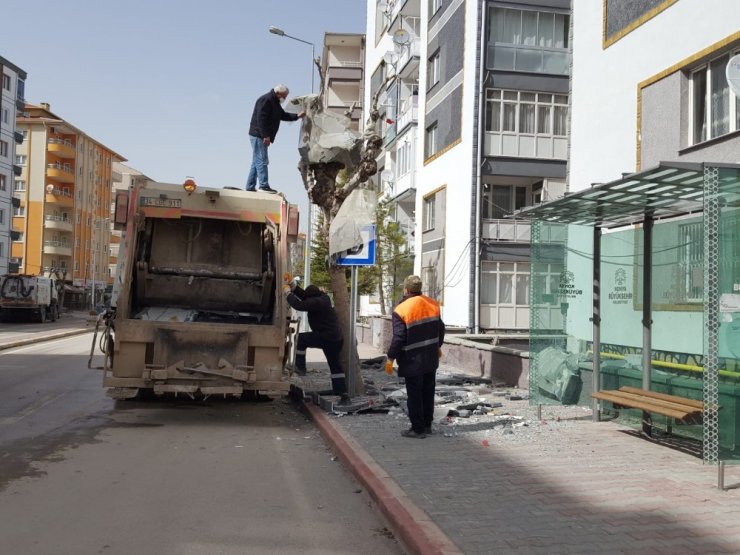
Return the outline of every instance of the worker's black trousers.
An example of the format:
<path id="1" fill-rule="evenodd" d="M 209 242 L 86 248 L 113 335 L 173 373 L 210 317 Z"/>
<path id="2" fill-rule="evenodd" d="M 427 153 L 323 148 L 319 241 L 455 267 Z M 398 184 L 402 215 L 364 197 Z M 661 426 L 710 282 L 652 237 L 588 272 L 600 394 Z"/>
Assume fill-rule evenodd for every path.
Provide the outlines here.
<path id="1" fill-rule="evenodd" d="M 405 381 L 407 394 L 407 403 L 408 413 L 411 424 L 411 428 L 418 433 L 423 433 L 425 428 L 431 427 L 433 419 L 436 376 L 436 372 L 428 372 L 419 376 L 405 377 Z"/>
<path id="2" fill-rule="evenodd" d="M 323 339 L 314 332 L 303 332 L 298 335 L 296 350 L 296 365 L 297 369 L 305 372 L 306 368 L 306 348 L 319 348 L 323 350 L 329 366 L 333 392 L 338 395 L 346 393 L 345 375 L 342 367 L 341 358 L 341 352 L 343 344 L 343 340 L 335 341 L 327 341 Z"/>

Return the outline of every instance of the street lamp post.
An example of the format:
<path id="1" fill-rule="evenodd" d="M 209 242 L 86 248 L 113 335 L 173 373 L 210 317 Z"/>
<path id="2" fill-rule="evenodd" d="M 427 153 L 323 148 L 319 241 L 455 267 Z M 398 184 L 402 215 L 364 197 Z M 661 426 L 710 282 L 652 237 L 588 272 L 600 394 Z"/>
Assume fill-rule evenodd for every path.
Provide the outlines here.
<path id="1" fill-rule="evenodd" d="M 311 273 L 310 260 L 311 262 L 312 236 L 312 216 L 311 203 L 309 198 L 308 215 L 308 224 L 306 238 L 304 266 L 304 288 L 311 284 Z M 269 32 L 276 35 L 292 39 L 311 46 L 312 51 L 311 58 L 311 93 L 314 94 L 314 76 L 315 72 L 314 68 L 315 52 L 315 48 L 314 44 L 308 41 L 286 34 L 281 28 L 270 26 Z"/>

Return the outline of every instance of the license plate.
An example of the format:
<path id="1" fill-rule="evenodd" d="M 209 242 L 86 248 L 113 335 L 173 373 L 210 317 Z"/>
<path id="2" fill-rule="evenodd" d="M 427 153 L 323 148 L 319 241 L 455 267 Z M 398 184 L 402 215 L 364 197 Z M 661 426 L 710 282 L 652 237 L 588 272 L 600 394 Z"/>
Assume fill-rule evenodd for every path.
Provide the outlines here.
<path id="1" fill-rule="evenodd" d="M 163 207 L 170 208 L 181 208 L 181 199 L 170 199 L 155 197 L 141 197 L 140 202 L 141 206 Z"/>

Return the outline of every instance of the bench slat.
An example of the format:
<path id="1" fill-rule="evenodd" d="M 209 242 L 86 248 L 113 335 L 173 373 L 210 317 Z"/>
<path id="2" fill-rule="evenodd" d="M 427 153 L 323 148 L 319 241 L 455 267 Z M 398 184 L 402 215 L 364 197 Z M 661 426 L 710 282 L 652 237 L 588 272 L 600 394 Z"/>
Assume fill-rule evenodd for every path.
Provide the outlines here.
<path id="1" fill-rule="evenodd" d="M 611 391 L 610 393 L 626 399 L 643 401 L 652 404 L 663 407 L 687 412 L 688 413 L 701 413 L 702 409 L 694 406 L 685 404 L 678 402 L 668 401 L 639 394 L 619 390 L 615 391 Z"/>
<path id="2" fill-rule="evenodd" d="M 639 409 L 660 414 L 674 418 L 678 420 L 683 420 L 688 416 L 698 411 L 696 410 L 683 410 L 665 406 L 652 402 L 653 400 L 638 397 L 624 392 L 620 395 L 618 391 L 601 391 L 592 394 L 592 397 L 599 399 L 608 401 L 621 406 Z"/>
<path id="3" fill-rule="evenodd" d="M 702 410 L 704 405 L 702 401 L 656 392 L 628 386 L 623 386 L 618 390 L 630 393 L 638 394 L 646 397 L 650 397 L 676 403 L 695 407 Z"/>

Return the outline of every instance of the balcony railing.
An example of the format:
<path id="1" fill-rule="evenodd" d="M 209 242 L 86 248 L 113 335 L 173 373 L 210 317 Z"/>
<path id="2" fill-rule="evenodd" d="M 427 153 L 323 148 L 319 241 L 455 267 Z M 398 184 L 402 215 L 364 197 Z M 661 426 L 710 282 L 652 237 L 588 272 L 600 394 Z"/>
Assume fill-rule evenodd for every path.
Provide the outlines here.
<path id="1" fill-rule="evenodd" d="M 71 244 L 65 241 L 53 240 L 47 240 L 45 241 L 44 242 L 44 246 L 48 247 L 52 247 L 71 248 Z"/>
<path id="2" fill-rule="evenodd" d="M 411 123 L 416 123 L 418 120 L 418 97 L 415 96 L 405 100 L 401 104 L 401 114 L 398 118 L 397 123 L 397 127 L 400 132 L 402 130 Z"/>
<path id="3" fill-rule="evenodd" d="M 72 220 L 69 218 L 56 215 L 45 215 L 45 220 L 47 221 L 51 221 L 67 223 L 71 224 Z"/>
<path id="4" fill-rule="evenodd" d="M 55 196 L 72 197 L 72 193 L 68 190 L 64 189 L 60 189 L 55 187 L 49 191 L 48 189 L 46 192 Z"/>
<path id="5" fill-rule="evenodd" d="M 50 144 L 55 144 L 64 145 L 69 147 L 74 148 L 74 144 L 68 139 L 50 138 L 46 141 Z"/>
<path id="6" fill-rule="evenodd" d="M 51 163 L 46 165 L 48 169 L 53 169 L 66 172 L 69 173 L 73 173 L 73 169 L 71 164 Z"/>
<path id="7" fill-rule="evenodd" d="M 420 58 L 421 46 L 421 41 L 419 37 L 414 37 L 409 43 L 409 44 L 402 48 L 397 64 L 397 66 L 401 72 L 412 58 Z"/>
<path id="8" fill-rule="evenodd" d="M 529 221 L 490 219 L 484 219 L 482 222 L 482 234 L 484 239 L 496 241 L 526 242 L 527 244 L 531 239 L 531 224 Z"/>

